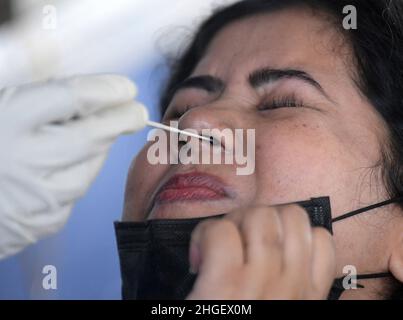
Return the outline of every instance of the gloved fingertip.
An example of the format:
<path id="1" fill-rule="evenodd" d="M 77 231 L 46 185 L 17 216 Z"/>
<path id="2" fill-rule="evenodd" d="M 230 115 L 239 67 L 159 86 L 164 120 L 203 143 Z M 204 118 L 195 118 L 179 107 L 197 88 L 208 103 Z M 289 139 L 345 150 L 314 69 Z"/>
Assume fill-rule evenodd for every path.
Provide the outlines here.
<path id="1" fill-rule="evenodd" d="M 135 98 L 138 92 L 137 87 L 133 81 L 126 77 L 121 75 L 115 74 L 103 74 L 99 75 L 92 76 L 91 80 L 93 85 L 98 87 L 100 89 L 105 88 L 103 89 L 109 91 L 109 93 L 113 93 L 115 97 L 122 102 L 125 101 L 129 101 Z"/>
<path id="2" fill-rule="evenodd" d="M 122 133 L 131 134 L 140 130 L 146 127 L 149 118 L 149 114 L 147 109 L 144 105 L 137 102 L 132 103 L 128 104 L 124 107 L 126 110 L 125 116 L 122 112 L 122 117 L 124 117 L 121 122 L 122 127 L 123 126 L 123 122 L 126 123 L 126 130 Z"/>
<path id="3" fill-rule="evenodd" d="M 105 80 L 110 81 L 110 84 L 115 86 L 119 88 L 120 86 L 122 89 L 122 91 L 124 91 L 129 99 L 133 99 L 137 95 L 138 91 L 137 87 L 134 82 L 129 79 L 129 78 L 119 75 L 109 74 L 111 75 L 105 75 Z"/>
<path id="4" fill-rule="evenodd" d="M 126 77 L 120 75 L 110 74 L 105 74 L 101 75 L 90 75 L 77 77 L 69 80 L 70 85 L 80 110 L 80 114 L 84 116 L 98 112 L 98 111 L 121 105 L 133 101 L 137 94 L 137 88 L 133 81 Z"/>
<path id="5" fill-rule="evenodd" d="M 137 103 L 137 106 L 140 111 L 138 112 L 138 116 L 141 122 L 142 123 L 146 124 L 149 119 L 149 114 L 148 110 L 143 104 Z"/>

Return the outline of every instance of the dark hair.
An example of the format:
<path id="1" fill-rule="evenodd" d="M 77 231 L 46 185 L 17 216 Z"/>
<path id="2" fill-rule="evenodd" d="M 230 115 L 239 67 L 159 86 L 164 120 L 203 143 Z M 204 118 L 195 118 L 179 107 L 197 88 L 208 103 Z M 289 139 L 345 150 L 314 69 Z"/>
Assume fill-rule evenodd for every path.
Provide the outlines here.
<path id="1" fill-rule="evenodd" d="M 355 71 L 353 77 L 360 91 L 369 101 L 381 116 L 389 135 L 388 139 L 382 147 L 382 168 L 383 178 L 386 190 L 391 198 L 403 197 L 403 0 L 244 0 L 218 10 L 202 24 L 192 41 L 180 58 L 171 67 L 171 74 L 160 100 L 160 107 L 163 114 L 172 99 L 176 86 L 190 76 L 198 63 L 206 52 L 210 43 L 219 31 L 231 23 L 257 14 L 268 13 L 296 6 L 307 6 L 318 12 L 326 13 L 333 19 L 334 25 L 348 42 L 353 52 L 352 60 L 355 65 Z M 358 29 L 343 29 L 343 20 L 346 16 L 343 12 L 343 8 L 349 5 L 355 6 L 358 14 Z M 401 294 L 403 286 L 395 292 L 394 298 L 399 290 Z"/>

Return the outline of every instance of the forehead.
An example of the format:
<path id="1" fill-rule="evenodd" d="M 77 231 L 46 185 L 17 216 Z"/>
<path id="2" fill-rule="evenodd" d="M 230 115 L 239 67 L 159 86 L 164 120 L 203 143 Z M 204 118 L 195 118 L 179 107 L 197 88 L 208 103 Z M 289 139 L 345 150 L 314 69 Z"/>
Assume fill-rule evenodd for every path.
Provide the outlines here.
<path id="1" fill-rule="evenodd" d="M 274 12 L 256 15 L 231 23 L 220 31 L 211 42 L 205 55 L 198 64 L 193 74 L 213 74 L 225 78 L 237 77 L 256 68 L 268 66 L 275 68 L 292 67 L 298 67 L 317 75 L 324 74 L 333 75 L 341 77 L 349 75 L 346 61 L 341 58 L 347 56 L 340 53 L 346 49 L 343 43 L 341 35 L 334 26 L 327 22 L 324 17 L 307 8 L 298 7 Z"/>

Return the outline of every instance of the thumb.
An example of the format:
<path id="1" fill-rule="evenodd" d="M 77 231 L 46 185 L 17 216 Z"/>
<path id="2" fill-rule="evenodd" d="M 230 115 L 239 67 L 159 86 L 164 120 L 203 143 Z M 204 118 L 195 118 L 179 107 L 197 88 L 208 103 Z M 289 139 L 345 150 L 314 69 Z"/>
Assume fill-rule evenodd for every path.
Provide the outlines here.
<path id="1" fill-rule="evenodd" d="M 228 276 L 232 274 L 242 266 L 244 260 L 242 239 L 237 227 L 234 223 L 226 219 L 212 219 L 201 223 L 196 229 L 192 236 L 189 255 L 190 255 L 190 269 L 193 273 L 197 272 L 198 276 L 192 291 L 187 299 L 192 299 L 219 298 L 222 293 L 219 287 Z"/>
<path id="2" fill-rule="evenodd" d="M 108 144 L 115 140 L 119 135 L 136 132 L 144 128 L 148 119 L 148 113 L 146 108 L 141 104 L 133 102 L 118 107 L 102 111 L 87 118 L 67 124 L 66 127 L 69 131 L 77 132 L 81 134 L 82 138 L 88 141 L 89 151 L 92 147 L 97 149 L 99 144 L 108 143 Z"/>

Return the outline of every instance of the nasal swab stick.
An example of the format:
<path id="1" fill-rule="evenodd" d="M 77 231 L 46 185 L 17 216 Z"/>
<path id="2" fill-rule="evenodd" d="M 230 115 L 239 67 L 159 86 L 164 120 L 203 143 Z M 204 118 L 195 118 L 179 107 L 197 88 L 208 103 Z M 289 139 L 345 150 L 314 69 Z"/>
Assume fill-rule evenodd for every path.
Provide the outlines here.
<path id="1" fill-rule="evenodd" d="M 182 134 L 193 137 L 210 142 L 211 142 L 211 138 L 202 136 L 189 132 L 182 130 L 177 129 L 177 128 L 164 125 L 160 123 L 151 121 L 147 121 L 147 125 L 152 127 L 168 131 L 176 133 Z"/>

